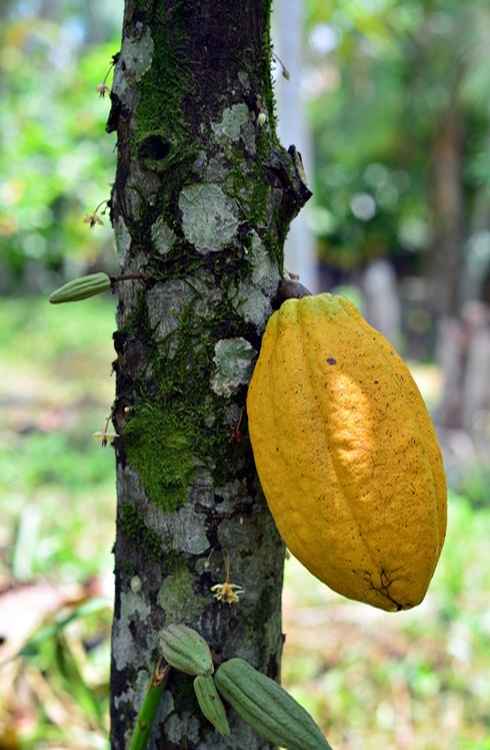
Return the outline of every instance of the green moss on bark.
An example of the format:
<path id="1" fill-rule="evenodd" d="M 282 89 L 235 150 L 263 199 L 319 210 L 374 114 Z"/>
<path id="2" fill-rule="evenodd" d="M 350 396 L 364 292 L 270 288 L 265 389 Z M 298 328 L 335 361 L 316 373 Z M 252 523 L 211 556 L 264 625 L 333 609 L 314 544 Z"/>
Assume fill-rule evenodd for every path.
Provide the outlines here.
<path id="1" fill-rule="evenodd" d="M 187 420 L 174 412 L 144 404 L 128 423 L 125 430 L 125 444 L 128 461 L 141 477 L 147 495 L 166 512 L 173 511 L 185 502 L 194 469 L 194 461 L 192 449 L 192 427 Z"/>
<path id="2" fill-rule="evenodd" d="M 182 3 L 173 4 L 171 33 L 166 15 L 165 3 L 161 3 L 157 12 L 157 21 L 153 26 L 154 53 L 151 67 L 145 74 L 140 83 L 139 90 L 139 97 L 135 115 L 135 149 L 140 152 L 149 138 L 159 139 L 169 147 L 168 155 L 158 160 L 159 169 L 166 169 L 173 161 L 182 159 L 182 144 L 186 137 L 186 128 L 182 105 L 184 96 L 189 95 L 192 89 L 192 79 L 190 75 L 186 51 L 183 43 L 185 31 L 182 15 Z M 158 161 L 148 156 L 148 161 Z"/>
<path id="3" fill-rule="evenodd" d="M 224 477 L 234 449 L 231 439 L 231 427 L 226 424 L 226 399 L 212 393 L 210 383 L 216 366 L 212 366 L 215 351 L 215 344 L 218 339 L 215 330 L 225 325 L 233 334 L 233 312 L 226 304 L 216 305 L 214 321 L 209 322 L 192 314 L 193 304 L 184 309 L 179 318 L 179 327 L 161 344 L 153 362 L 153 377 L 158 389 L 149 392 L 143 379 L 139 387 L 141 402 L 134 405 L 124 429 L 124 445 L 128 462 L 139 475 L 148 498 L 166 512 L 175 510 L 186 502 L 196 468 L 208 465 L 210 455 L 214 458 L 214 474 L 219 482 Z M 148 321 L 143 316 L 134 323 L 144 323 L 144 332 L 147 333 Z M 138 327 L 133 333 L 138 337 Z"/>

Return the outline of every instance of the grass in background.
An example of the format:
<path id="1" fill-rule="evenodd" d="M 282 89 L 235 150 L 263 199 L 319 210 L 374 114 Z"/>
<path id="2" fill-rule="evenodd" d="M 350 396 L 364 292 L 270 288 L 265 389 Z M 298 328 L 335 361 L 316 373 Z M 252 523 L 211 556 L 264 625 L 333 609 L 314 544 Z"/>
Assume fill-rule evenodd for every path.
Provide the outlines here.
<path id="1" fill-rule="evenodd" d="M 111 373 L 114 302 L 109 298 L 88 300 L 62 309 L 49 306 L 45 299 L 7 300 L 0 306 L 0 401 L 4 415 L 0 424 L 0 500 L 3 513 L 0 531 L 0 623 L 16 619 L 17 636 L 12 625 L 7 642 L 0 647 L 0 662 L 17 637 L 19 649 L 40 623 L 29 620 L 34 610 L 47 617 L 48 626 L 19 659 L 0 671 L 0 747 L 74 750 L 107 747 L 107 713 L 111 580 L 115 505 L 113 450 L 99 447 L 91 434 L 101 429 L 111 406 L 114 385 Z M 286 686 L 315 715 L 336 750 L 405 750 L 490 750 L 490 572 L 487 564 L 490 533 L 490 499 L 483 466 L 477 479 L 467 476 L 473 502 L 461 495 L 451 495 L 448 538 L 430 593 L 422 606 L 406 613 L 388 614 L 341 598 L 319 583 L 292 558 L 287 562 L 284 610 L 286 641 L 283 675 Z"/>
<path id="2" fill-rule="evenodd" d="M 488 559 L 488 540 L 490 536 L 490 509 L 475 510 L 465 498 L 453 494 L 450 499 L 448 535 L 438 568 L 424 603 L 411 611 L 393 614 L 380 611 L 342 599 L 326 589 L 291 558 L 286 566 L 285 617 L 286 640 L 283 677 L 293 693 L 319 720 L 335 750 L 374 750 L 380 747 L 417 750 L 442 750 L 453 749 L 490 750 L 490 611 L 488 605 L 490 568 L 481 562 Z"/>
<path id="3" fill-rule="evenodd" d="M 0 491 L 2 499 L 3 525 L 1 532 L 0 582 L 10 572 L 24 581 L 34 575 L 52 576 L 56 579 L 79 580 L 107 566 L 113 535 L 114 501 L 114 460 L 111 449 L 99 448 L 92 435 L 96 431 L 101 430 L 112 403 L 114 383 L 111 378 L 112 334 L 114 327 L 114 304 L 109 300 L 94 300 L 62 309 L 48 305 L 45 299 L 5 300 L 0 307 L 0 401 L 4 415 L 0 432 Z"/>

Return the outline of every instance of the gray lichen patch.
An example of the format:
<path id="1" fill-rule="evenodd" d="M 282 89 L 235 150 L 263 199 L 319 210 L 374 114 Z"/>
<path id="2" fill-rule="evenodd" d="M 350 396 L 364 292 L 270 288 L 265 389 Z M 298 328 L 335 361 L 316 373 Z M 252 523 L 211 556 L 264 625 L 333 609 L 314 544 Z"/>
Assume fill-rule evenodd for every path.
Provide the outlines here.
<path id="1" fill-rule="evenodd" d="M 192 311 L 192 316 L 210 319 L 214 316 L 214 306 L 220 302 L 222 298 L 221 290 L 217 288 L 212 274 L 202 270 L 197 277 L 189 277 L 188 281 L 180 280 L 174 280 L 163 283 L 157 283 L 147 294 L 146 300 L 149 322 L 157 341 L 162 341 L 178 329 L 182 316 L 186 310 Z M 175 347 L 171 346 L 169 352 L 171 356 L 174 351 Z"/>
<path id="2" fill-rule="evenodd" d="M 158 726 L 167 720 L 168 717 L 175 712 L 175 703 L 173 695 L 169 690 L 165 690 L 161 698 L 154 720 L 154 726 Z M 148 747 L 148 750 L 160 750 L 161 746 L 158 737 L 153 736 Z"/>
<path id="3" fill-rule="evenodd" d="M 237 142 L 241 134 L 241 128 L 247 124 L 250 120 L 250 113 L 248 107 L 245 103 L 238 103 L 224 110 L 221 121 L 213 124 L 211 126 L 218 142 Z"/>
<path id="4" fill-rule="evenodd" d="M 162 217 L 159 217 L 156 222 L 153 223 L 151 227 L 151 234 L 153 243 L 156 250 L 159 254 L 164 255 L 170 251 L 177 240 L 177 236 L 173 230 L 163 221 Z"/>
<path id="5" fill-rule="evenodd" d="M 261 332 L 272 312 L 270 300 L 265 294 L 250 283 L 246 282 L 239 284 L 238 288 L 231 288 L 230 293 L 231 299 L 233 306 L 239 315 L 247 322 L 251 323 L 256 326 L 257 330 Z"/>
<path id="6" fill-rule="evenodd" d="M 276 264 L 271 258 L 265 246 L 257 232 L 253 231 L 251 237 L 251 248 L 248 255 L 248 259 L 252 269 L 252 282 L 263 292 L 268 296 L 273 296 L 277 289 L 280 279 L 280 274 Z"/>
<path id="7" fill-rule="evenodd" d="M 117 284 L 117 290 L 120 302 L 118 310 L 118 323 L 120 327 L 125 326 L 139 306 L 141 298 L 142 289 L 142 285 L 141 281 L 135 279 L 122 282 Z M 145 274 L 145 257 L 141 255 L 128 258 L 123 265 L 121 262 L 121 269 L 124 274 Z"/>
<path id="8" fill-rule="evenodd" d="M 186 186 L 181 192 L 179 198 L 179 207 L 182 214 L 182 225 L 185 237 L 202 254 L 220 251 L 235 237 L 239 223 L 237 206 L 234 201 L 227 197 L 218 185 L 209 183 Z"/>
<path id="9" fill-rule="evenodd" d="M 194 314 L 206 319 L 212 319 L 215 313 L 215 307 L 222 299 L 222 293 L 219 287 L 217 287 L 214 277 L 210 272 L 204 271 L 200 271 L 198 275 L 192 278 L 191 284 L 195 294 L 195 303 L 193 307 Z"/>
<path id="10" fill-rule="evenodd" d="M 151 674 L 145 669 L 140 669 L 137 674 L 134 688 L 130 687 L 125 691 L 114 698 L 114 702 L 116 709 L 122 708 L 129 705 L 133 710 L 138 711 L 142 704 Z"/>
<path id="11" fill-rule="evenodd" d="M 126 186 L 125 201 L 125 214 L 131 221 L 139 221 L 143 217 L 145 210 L 148 206 L 154 206 L 157 200 L 160 187 L 158 176 L 147 171 L 144 178 L 145 189 L 144 193 L 137 187 L 138 182 L 142 182 L 141 170 L 138 162 L 136 160 L 132 166 L 131 175 Z"/>
<path id="12" fill-rule="evenodd" d="M 159 605 L 164 612 L 166 625 L 173 623 L 193 624 L 197 621 L 208 602 L 206 598 L 195 593 L 193 587 L 193 576 L 183 562 L 175 571 L 166 577 L 158 593 L 157 600 Z"/>
<path id="13" fill-rule="evenodd" d="M 249 342 L 241 338 L 223 339 L 217 342 L 215 346 L 215 354 L 213 359 L 216 366 L 216 370 L 211 380 L 211 388 L 216 394 L 227 398 L 236 393 L 240 386 L 248 383 L 251 375 L 252 365 L 256 352 Z"/>
<path id="14" fill-rule="evenodd" d="M 137 615 L 142 622 L 151 614 L 151 608 L 145 601 L 143 595 L 130 589 L 128 592 L 121 592 L 121 615 L 123 618 L 134 619 Z"/>
<path id="15" fill-rule="evenodd" d="M 130 622 L 136 620 L 143 625 L 151 613 L 151 607 L 145 600 L 143 594 L 134 592 L 130 589 L 127 591 L 121 591 L 120 600 L 120 616 L 115 626 L 113 641 L 113 651 L 116 667 L 120 671 L 133 662 L 135 654 L 135 642 L 129 626 Z"/>
<path id="16" fill-rule="evenodd" d="M 131 634 L 127 620 L 121 619 L 115 623 L 114 627 L 112 643 L 112 650 L 115 666 L 118 671 L 122 671 L 129 665 L 133 663 L 136 653 L 136 649 L 132 634 Z"/>
<path id="17" fill-rule="evenodd" d="M 217 155 L 210 159 L 205 171 L 205 180 L 211 183 L 224 181 L 229 171 L 222 153 L 218 153 Z"/>
<path id="18" fill-rule="evenodd" d="M 172 549 L 187 554 L 199 555 L 207 551 L 210 545 L 206 532 L 205 517 L 201 514 L 197 513 L 193 503 L 187 503 L 175 513 L 164 513 L 158 506 L 152 505 L 147 508 L 146 515 L 146 523 L 149 528 L 160 534 L 166 534 L 172 537 Z M 192 482 L 191 497 L 197 482 L 198 478 Z"/>
<path id="19" fill-rule="evenodd" d="M 213 508 L 215 504 L 214 484 L 212 474 L 208 469 L 202 467 L 196 470 L 193 481 L 190 496 L 190 501 L 194 507 L 197 503 L 201 506 L 207 508 Z"/>
<path id="20" fill-rule="evenodd" d="M 155 332 L 155 339 L 162 340 L 178 329 L 179 323 L 179 319 L 186 307 L 190 305 L 196 294 L 192 287 L 184 281 L 178 280 L 175 280 L 164 283 L 157 284 L 148 292 L 146 300 L 150 325 Z"/>
<path id="21" fill-rule="evenodd" d="M 245 91 L 249 91 L 250 89 L 250 80 L 247 72 L 245 71 L 240 71 L 238 74 L 238 78 L 242 86 Z"/>
<path id="22" fill-rule="evenodd" d="M 117 253 L 120 259 L 121 266 L 123 265 L 129 252 L 131 244 L 131 236 L 127 227 L 122 217 L 119 215 L 114 225 L 116 247 Z"/>
<path id="23" fill-rule="evenodd" d="M 250 505 L 253 503 L 253 497 L 247 494 L 247 490 L 246 483 L 237 479 L 232 482 L 227 483 L 221 487 L 216 487 L 215 493 L 218 502 L 216 508 L 219 513 L 223 514 L 232 513 L 239 500 L 241 506 Z"/>
<path id="24" fill-rule="evenodd" d="M 250 155 L 255 156 L 257 148 L 256 147 L 256 130 L 253 123 L 250 119 L 241 129 L 241 137 L 246 149 Z"/>
<path id="25" fill-rule="evenodd" d="M 161 188 L 161 183 L 157 174 L 144 170 L 139 160 L 134 160 L 131 165 L 131 171 L 126 188 L 126 197 L 125 210 L 127 215 L 134 221 L 140 220 L 143 216 L 148 206 L 155 206 L 158 199 Z M 144 192 L 137 186 L 144 184 Z"/>
<path id="26" fill-rule="evenodd" d="M 183 551 L 184 553 L 196 555 L 202 554 L 208 550 L 210 545 L 206 532 L 205 518 L 200 514 L 196 513 L 194 506 L 190 504 L 187 504 L 180 509 L 174 521 L 174 534 L 173 543 L 176 549 Z"/>
<path id="27" fill-rule="evenodd" d="M 133 78 L 134 81 L 139 81 L 151 66 L 153 57 L 154 48 L 154 44 L 150 29 L 146 28 L 143 34 L 138 37 L 125 37 L 121 52 L 121 60 L 124 64 L 126 76 Z"/>
<path id="28" fill-rule="evenodd" d="M 176 744 L 180 743 L 182 737 L 184 737 L 190 742 L 195 743 L 199 741 L 199 720 L 192 714 L 188 711 L 184 711 L 182 715 L 172 714 L 166 722 L 165 727 L 166 735 L 169 741 Z"/>
<path id="29" fill-rule="evenodd" d="M 134 93 L 133 84 L 141 79 L 147 70 L 151 67 L 154 49 L 154 44 L 149 27 L 143 34 L 138 37 L 124 37 L 119 60 L 115 68 L 113 84 L 112 90 L 121 102 L 128 106 L 130 106 L 134 100 Z"/>
<path id="30" fill-rule="evenodd" d="M 128 705 L 131 706 L 134 704 L 134 690 L 130 688 L 122 693 L 121 694 L 114 696 L 114 704 L 116 709 L 119 710 L 120 706 L 124 707 Z"/>

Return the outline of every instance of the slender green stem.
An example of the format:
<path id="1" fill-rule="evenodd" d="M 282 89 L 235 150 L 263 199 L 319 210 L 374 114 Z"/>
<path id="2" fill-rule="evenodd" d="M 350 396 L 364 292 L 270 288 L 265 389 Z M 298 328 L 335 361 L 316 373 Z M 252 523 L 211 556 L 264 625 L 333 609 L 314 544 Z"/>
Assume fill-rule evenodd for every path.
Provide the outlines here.
<path id="1" fill-rule="evenodd" d="M 146 750 L 152 727 L 162 694 L 165 688 L 170 670 L 168 665 L 163 666 L 160 660 L 156 666 L 145 695 L 142 705 L 138 714 L 134 731 L 128 750 Z"/>

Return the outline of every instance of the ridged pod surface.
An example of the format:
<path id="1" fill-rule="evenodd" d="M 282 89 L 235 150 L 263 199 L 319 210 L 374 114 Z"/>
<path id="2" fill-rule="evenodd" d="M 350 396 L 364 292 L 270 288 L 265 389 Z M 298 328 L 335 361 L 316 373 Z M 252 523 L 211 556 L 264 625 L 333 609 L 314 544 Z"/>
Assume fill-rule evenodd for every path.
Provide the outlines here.
<path id="1" fill-rule="evenodd" d="M 207 643 L 198 632 L 182 624 L 171 624 L 160 632 L 159 640 L 160 652 L 170 666 L 186 674 L 193 675 L 211 675 L 214 671 L 211 652 Z"/>
<path id="2" fill-rule="evenodd" d="M 249 389 L 247 403 L 251 441 L 260 481 L 279 531 L 292 553 L 318 578 L 342 595 L 391 611 L 411 608 L 422 601 L 435 569 L 445 537 L 446 523 L 446 484 L 441 454 L 432 421 L 410 371 L 389 342 L 366 322 L 350 301 L 335 295 L 324 294 L 287 301 L 270 317 Z"/>
<path id="3" fill-rule="evenodd" d="M 78 301 L 100 294 L 110 289 L 111 283 L 109 276 L 102 272 L 73 279 L 55 291 L 50 295 L 49 300 L 52 304 L 57 304 Z"/>
<path id="4" fill-rule="evenodd" d="M 198 703 L 203 714 L 222 736 L 230 736 L 230 730 L 226 714 L 225 708 L 217 691 L 213 677 L 210 675 L 200 675 L 194 678 L 194 689 Z"/>
<path id="5" fill-rule="evenodd" d="M 330 746 L 313 719 L 301 705 L 272 679 L 254 669 L 248 662 L 240 658 L 233 658 L 221 664 L 216 673 L 216 686 L 223 697 L 248 724 L 262 737 L 272 744 L 292 750 L 331 750 Z"/>

